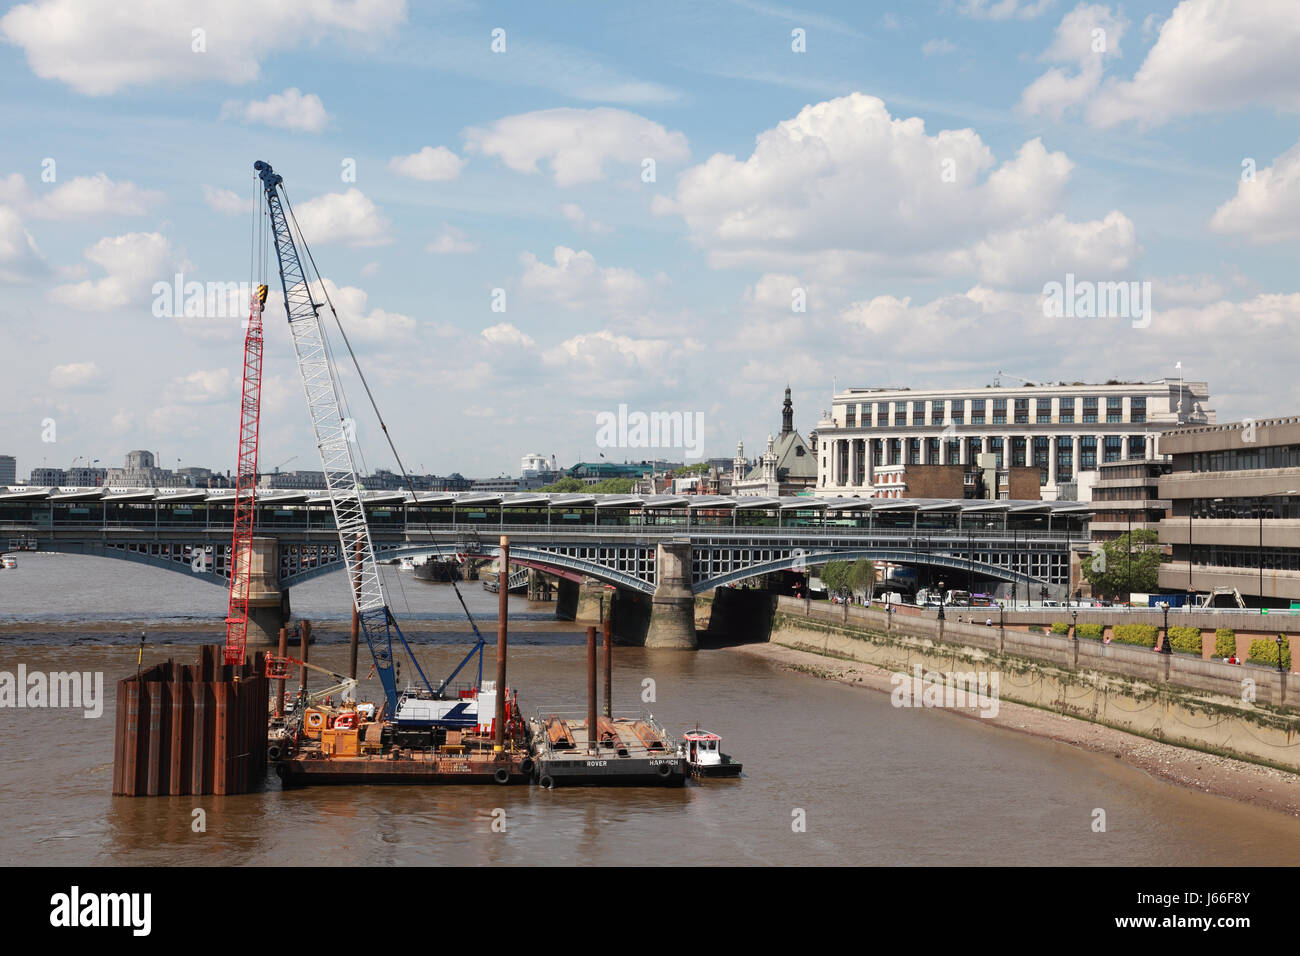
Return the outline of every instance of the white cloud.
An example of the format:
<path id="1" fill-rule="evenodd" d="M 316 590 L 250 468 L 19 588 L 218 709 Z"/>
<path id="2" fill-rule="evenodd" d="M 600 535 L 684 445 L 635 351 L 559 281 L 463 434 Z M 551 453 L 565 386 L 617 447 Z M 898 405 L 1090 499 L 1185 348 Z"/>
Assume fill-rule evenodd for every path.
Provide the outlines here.
<path id="1" fill-rule="evenodd" d="M 79 310 L 92 311 L 109 311 L 150 298 L 153 284 L 159 281 L 171 281 L 175 271 L 184 271 L 185 266 L 167 238 L 158 233 L 132 233 L 119 236 L 103 238 L 84 252 L 85 258 L 108 274 L 104 278 L 57 286 L 49 291 L 49 298 L 53 301 Z"/>
<path id="2" fill-rule="evenodd" d="M 130 181 L 115 182 L 102 172 L 87 177 L 77 177 L 39 194 L 34 194 L 21 174 L 15 173 L 0 182 L 0 202 L 9 202 L 31 218 L 52 219 L 81 219 L 99 215 L 138 215 L 146 213 L 149 206 L 163 198 L 161 192 L 142 189 Z"/>
<path id="3" fill-rule="evenodd" d="M 25 283 L 46 272 L 47 267 L 30 232 L 26 230 L 17 212 L 4 205 L 0 205 L 0 283 Z"/>
<path id="4" fill-rule="evenodd" d="M 794 301 L 794 293 L 796 289 L 804 288 L 798 277 L 792 274 L 776 273 L 764 273 L 754 285 L 746 288 L 745 300 L 761 308 L 789 312 Z"/>
<path id="5" fill-rule="evenodd" d="M 530 252 L 522 254 L 521 260 L 525 268 L 521 280 L 521 289 L 531 296 L 572 307 L 577 306 L 615 308 L 643 302 L 647 296 L 648 286 L 645 280 L 632 270 L 614 267 L 600 267 L 590 252 L 574 250 L 564 246 L 556 246 L 554 252 L 554 265 L 543 262 Z"/>
<path id="6" fill-rule="evenodd" d="M 219 213 L 230 215 L 248 214 L 252 212 L 252 200 L 246 197 L 241 197 L 233 191 L 212 187 L 205 184 L 202 188 L 204 199 L 208 206 Z"/>
<path id="7" fill-rule="evenodd" d="M 105 380 L 102 371 L 94 361 L 63 364 L 53 367 L 49 374 L 49 384 L 55 388 L 65 390 L 88 391 L 102 388 Z"/>
<path id="8" fill-rule="evenodd" d="M 639 338 L 616 334 L 608 330 L 601 330 L 596 332 L 574 336 L 542 354 L 545 365 L 583 368 L 605 372 L 618 369 L 648 371 L 659 377 L 675 355 L 698 351 L 702 346 L 693 339 L 682 340 Z"/>
<path id="9" fill-rule="evenodd" d="M 244 122 L 303 132 L 318 133 L 324 130 L 330 118 L 317 94 L 303 94 L 299 89 L 292 87 L 261 101 L 252 101 L 245 103 L 238 101 L 228 101 L 223 105 L 221 113 L 223 118 L 234 117 Z"/>
<path id="10" fill-rule="evenodd" d="M 922 52 L 924 56 L 945 55 L 954 52 L 958 49 L 955 44 L 945 38 L 933 38 L 925 43 L 922 47 Z"/>
<path id="11" fill-rule="evenodd" d="M 1300 142 L 1276 159 L 1273 165 L 1256 172 L 1253 181 L 1239 181 L 1236 195 L 1224 203 L 1215 211 L 1210 224 L 1214 231 L 1226 234 L 1241 235 L 1258 244 L 1294 241 L 1300 239 Z"/>
<path id="12" fill-rule="evenodd" d="M 720 153 L 681 174 L 674 199 L 654 203 L 656 212 L 680 214 L 715 267 L 746 266 L 785 272 L 796 268 L 806 279 L 825 281 L 865 269 L 893 269 L 899 274 L 930 275 L 974 274 L 976 244 L 1009 231 L 1044 224 L 1058 212 L 1073 165 L 1062 152 L 1049 153 L 1038 138 L 1024 143 L 1014 157 L 997 164 L 991 151 L 972 129 L 944 130 L 929 136 L 920 118 L 894 119 L 879 98 L 858 93 L 803 108 L 797 116 L 759 134 L 754 151 L 746 160 Z"/>
<path id="13" fill-rule="evenodd" d="M 518 172 L 538 173 L 538 162 L 546 160 L 557 185 L 567 186 L 604 179 L 607 164 L 621 166 L 624 175 L 638 174 L 643 159 L 652 158 L 660 165 L 685 161 L 689 156 L 687 140 L 682 132 L 670 132 L 662 126 L 636 114 L 621 110 L 602 107 L 591 109 L 561 108 L 538 111 L 505 117 L 485 128 L 470 128 L 465 131 L 467 149 L 487 155 L 500 157 L 507 167 Z"/>
<path id="14" fill-rule="evenodd" d="M 1052 6 L 1056 0 L 961 0 L 958 7 L 959 11 L 965 15 L 982 19 L 1000 20 L 1015 18 L 1026 20 L 1036 18 Z"/>
<path id="15" fill-rule="evenodd" d="M 227 367 L 209 370 L 197 370 L 186 375 L 173 378 L 164 389 L 163 398 L 165 402 L 192 405 L 223 401 L 234 392 L 234 378 Z"/>
<path id="16" fill-rule="evenodd" d="M 1103 86 L 1087 113 L 1092 124 L 1106 128 L 1130 120 L 1151 124 L 1164 122 L 1173 117 L 1259 106 L 1300 111 L 1300 70 L 1296 70 L 1296 52 L 1300 47 L 1300 20 L 1294 0 L 1252 0 L 1248 3 L 1219 0 L 1182 0 L 1160 27 L 1159 37 L 1132 79 Z"/>
<path id="17" fill-rule="evenodd" d="M 335 38 L 351 42 L 372 42 L 388 35 L 406 19 L 406 0 L 173 0 L 146 4 L 133 15 L 124 15 L 118 3 L 86 3 L 81 0 L 36 0 L 13 7 L 0 20 L 0 37 L 23 50 L 33 74 L 62 82 L 85 95 L 108 95 L 130 86 L 206 81 L 240 84 L 259 79 L 261 61 L 275 51 Z"/>
<path id="18" fill-rule="evenodd" d="M 297 220 L 309 244 L 322 244 L 332 242 L 343 242 L 353 246 L 375 246 L 388 244 L 394 241 L 388 234 L 389 220 L 381 215 L 376 205 L 355 186 L 342 193 L 328 193 L 309 200 L 295 209 Z"/>
<path id="19" fill-rule="evenodd" d="M 588 217 L 579 205 L 572 203 L 565 203 L 561 205 L 561 213 L 567 221 L 577 228 L 595 234 L 606 234 L 612 232 L 612 227 L 605 223 Z"/>
<path id="20" fill-rule="evenodd" d="M 413 317 L 379 308 L 368 309 L 368 292 L 353 286 L 340 286 L 325 278 L 323 285 L 319 282 L 310 283 L 317 302 L 324 302 L 327 294 L 337 311 L 347 335 L 353 342 L 376 343 L 397 343 L 409 341 L 418 326 Z M 267 309 L 279 318 L 284 314 L 282 299 L 277 299 L 275 310 Z M 325 309 L 322 313 L 323 321 L 329 316 Z"/>
<path id="21" fill-rule="evenodd" d="M 532 338 L 510 323 L 501 323 L 482 330 L 481 337 L 493 346 L 529 349 L 535 348 L 536 343 Z"/>
<path id="22" fill-rule="evenodd" d="M 1138 251 L 1135 226 L 1123 213 L 1113 211 L 1101 220 L 1075 223 L 1058 214 L 1045 221 L 993 235 L 977 244 L 974 250 L 977 273 L 981 281 L 1000 286 L 1020 286 L 1037 284 L 1050 278 L 1061 279 L 1067 271 L 1081 277 L 1096 280 L 1121 278 L 1116 274 L 1130 267 Z"/>
<path id="23" fill-rule="evenodd" d="M 478 250 L 479 244 L 469 238 L 463 231 L 444 222 L 438 236 L 426 246 L 426 251 L 437 254 L 456 254 L 471 253 Z"/>
<path id="24" fill-rule="evenodd" d="M 388 168 L 400 175 L 423 181 L 444 181 L 456 179 L 467 162 L 444 146 L 433 147 L 425 146 L 417 153 L 406 156 L 394 157 L 389 161 Z"/>
<path id="25" fill-rule="evenodd" d="M 1087 101 L 1101 85 L 1106 61 L 1122 56 L 1120 42 L 1129 22 L 1103 5 L 1081 3 L 1062 18 L 1054 35 L 1053 43 L 1043 55 L 1045 61 L 1073 64 L 1074 71 L 1059 67 L 1051 68 L 1027 87 L 1021 97 L 1020 108 L 1030 115 L 1044 115 L 1059 120 L 1068 108 Z"/>

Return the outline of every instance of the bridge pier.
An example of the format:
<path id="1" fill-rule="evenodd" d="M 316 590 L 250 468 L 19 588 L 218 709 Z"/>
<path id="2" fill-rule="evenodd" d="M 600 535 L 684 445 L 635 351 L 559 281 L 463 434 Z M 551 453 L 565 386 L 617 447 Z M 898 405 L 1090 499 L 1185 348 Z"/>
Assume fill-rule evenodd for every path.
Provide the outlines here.
<path id="1" fill-rule="evenodd" d="M 281 589 L 278 582 L 278 539 L 273 537 L 254 537 L 252 543 L 250 588 L 248 606 L 249 623 L 246 640 L 249 646 L 278 646 L 279 629 L 287 625 L 290 613 L 288 589 Z"/>
<path id="2" fill-rule="evenodd" d="M 672 541 L 658 544 L 656 553 L 657 585 L 652 601 L 649 625 L 645 641 L 645 648 L 658 649 L 696 650 L 698 646 L 695 627 L 694 598 L 691 586 L 691 561 L 692 549 L 689 541 Z"/>

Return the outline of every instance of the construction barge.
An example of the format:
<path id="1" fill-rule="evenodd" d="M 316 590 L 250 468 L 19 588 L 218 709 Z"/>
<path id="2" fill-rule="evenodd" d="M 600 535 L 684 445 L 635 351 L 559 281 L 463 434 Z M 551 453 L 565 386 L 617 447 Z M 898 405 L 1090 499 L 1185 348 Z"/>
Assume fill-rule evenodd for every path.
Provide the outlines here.
<path id="1" fill-rule="evenodd" d="M 682 786 L 689 773 L 680 747 L 651 714 L 628 717 L 597 716 L 594 725 L 596 734 L 588 734 L 588 719 L 553 713 L 539 713 L 530 723 L 537 784 L 546 789 L 562 786 Z"/>

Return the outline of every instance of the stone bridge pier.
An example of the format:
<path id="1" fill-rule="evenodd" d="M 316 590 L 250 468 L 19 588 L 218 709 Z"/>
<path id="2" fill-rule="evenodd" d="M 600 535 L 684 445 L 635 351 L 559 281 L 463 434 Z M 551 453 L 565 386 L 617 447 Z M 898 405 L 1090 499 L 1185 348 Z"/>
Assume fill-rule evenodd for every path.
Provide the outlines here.
<path id="1" fill-rule="evenodd" d="M 248 605 L 249 626 L 247 632 L 247 644 L 251 646 L 277 646 L 279 629 L 287 625 L 290 615 L 289 590 L 280 588 L 278 581 L 279 558 L 278 551 L 278 539 L 273 537 L 254 537 L 252 543 L 250 587 Z"/>
<path id="2" fill-rule="evenodd" d="M 695 626 L 694 599 L 692 588 L 692 549 L 689 541 L 671 541 L 658 544 L 656 553 L 657 585 L 652 601 L 649 624 L 644 647 L 652 649 L 694 650 L 698 648 Z"/>

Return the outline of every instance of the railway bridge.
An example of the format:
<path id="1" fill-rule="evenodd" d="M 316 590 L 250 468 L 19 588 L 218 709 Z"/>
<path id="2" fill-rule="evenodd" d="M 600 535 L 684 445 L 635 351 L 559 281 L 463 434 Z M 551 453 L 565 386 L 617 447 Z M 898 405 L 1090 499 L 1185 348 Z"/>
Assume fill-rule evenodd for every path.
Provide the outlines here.
<path id="1" fill-rule="evenodd" d="M 561 576 L 561 588 L 587 577 L 651 599 L 647 646 L 694 646 L 693 595 L 758 576 L 857 558 L 907 566 L 938 568 L 979 579 L 1006 582 L 1062 598 L 1070 587 L 1070 550 L 1087 540 L 1088 505 L 1076 502 L 995 500 L 637 495 L 422 493 L 363 491 L 376 556 L 490 557 L 499 553 L 499 537 L 509 535 L 512 560 Z M 0 489 L 0 545 L 9 549 L 85 554 L 152 564 L 227 588 L 234 499 L 231 489 L 27 488 Z M 293 584 L 346 567 L 325 492 L 266 490 L 258 494 L 249 639 L 271 641 L 288 616 L 288 594 Z"/>

